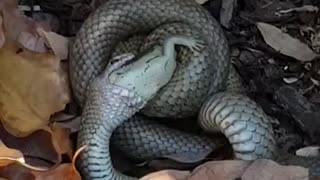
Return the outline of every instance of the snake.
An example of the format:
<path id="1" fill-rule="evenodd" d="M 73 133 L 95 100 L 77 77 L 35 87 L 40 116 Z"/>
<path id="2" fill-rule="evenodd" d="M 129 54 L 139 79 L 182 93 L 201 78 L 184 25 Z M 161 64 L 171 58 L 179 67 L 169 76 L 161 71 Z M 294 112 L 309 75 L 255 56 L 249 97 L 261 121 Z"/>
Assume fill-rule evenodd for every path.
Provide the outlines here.
<path id="1" fill-rule="evenodd" d="M 109 151 L 110 145 L 115 145 L 130 157 L 140 159 L 145 159 L 165 155 L 189 152 L 198 153 L 207 152 L 217 147 L 210 137 L 188 133 L 164 126 L 156 121 L 163 118 L 179 120 L 196 115 L 199 126 L 206 132 L 222 132 L 228 139 L 232 146 L 235 158 L 243 160 L 254 160 L 260 158 L 269 158 L 283 164 L 300 165 L 309 169 L 311 175 L 320 175 L 320 163 L 319 158 L 298 157 L 281 151 L 276 145 L 276 139 L 272 125 L 273 119 L 269 116 L 252 100 L 243 94 L 230 91 L 238 82 L 231 64 L 228 43 L 222 28 L 209 12 L 193 0 L 108 0 L 89 15 L 78 32 L 70 50 L 70 63 L 69 67 L 70 79 L 74 96 L 81 109 L 81 124 L 78 136 L 77 146 L 87 145 L 87 149 L 80 154 L 77 165 L 84 179 L 102 179 L 113 180 L 138 179 L 126 175 L 113 168 L 111 156 Z M 204 45 L 199 52 L 189 45 L 193 38 L 201 40 Z M 140 77 L 134 77 L 132 72 L 143 73 Z M 176 61 L 170 65 L 159 62 L 173 62 L 172 58 Z M 174 41 L 175 37 L 181 37 Z M 146 71 L 151 67 L 152 71 Z"/>

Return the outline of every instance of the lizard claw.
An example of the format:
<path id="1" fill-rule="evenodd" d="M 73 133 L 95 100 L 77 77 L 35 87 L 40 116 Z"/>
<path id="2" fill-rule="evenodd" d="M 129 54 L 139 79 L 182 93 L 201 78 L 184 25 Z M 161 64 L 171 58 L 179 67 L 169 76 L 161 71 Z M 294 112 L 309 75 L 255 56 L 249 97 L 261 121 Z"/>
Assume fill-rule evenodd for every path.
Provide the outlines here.
<path id="1" fill-rule="evenodd" d="M 189 38 L 189 43 L 190 43 L 188 47 L 194 52 L 200 53 L 201 51 L 205 46 L 205 42 L 203 40 L 196 38 L 191 38 L 190 40 Z"/>

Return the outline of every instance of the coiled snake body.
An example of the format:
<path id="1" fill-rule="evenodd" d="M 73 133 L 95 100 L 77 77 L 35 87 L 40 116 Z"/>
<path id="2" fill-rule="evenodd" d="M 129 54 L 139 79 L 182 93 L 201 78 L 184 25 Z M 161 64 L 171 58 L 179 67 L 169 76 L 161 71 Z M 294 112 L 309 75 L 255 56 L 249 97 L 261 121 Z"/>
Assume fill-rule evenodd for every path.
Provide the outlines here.
<path id="1" fill-rule="evenodd" d="M 149 158 L 157 156 L 191 151 L 196 153 L 214 148 L 215 144 L 206 137 L 192 135 L 164 127 L 149 119 L 147 116 L 175 118 L 183 118 L 199 114 L 199 124 L 204 130 L 211 131 L 217 129 L 227 136 L 235 151 L 235 157 L 239 159 L 250 160 L 263 157 L 268 158 L 276 158 L 277 150 L 269 118 L 251 99 L 236 93 L 224 92 L 230 68 L 228 45 L 221 28 L 212 16 L 193 0 L 109 0 L 90 15 L 78 33 L 72 48 L 70 58 L 70 77 L 75 97 L 83 110 L 81 126 L 78 141 L 78 146 L 85 144 L 90 146 L 81 156 L 79 166 L 84 178 L 91 179 L 129 179 L 131 178 L 116 171 L 112 166 L 109 148 L 111 133 L 114 135 L 112 143 L 119 147 L 130 156 L 137 158 Z M 176 48 L 177 67 L 169 81 L 150 99 L 143 99 L 139 93 L 112 83 L 105 79 L 109 74 L 104 74 L 103 79 L 99 76 L 107 66 L 110 59 L 124 53 L 134 53 L 138 59 L 148 52 L 150 48 L 162 44 L 169 35 L 181 35 L 200 38 L 206 43 L 201 53 L 194 53 L 186 47 L 180 46 Z M 316 165 L 319 165 L 319 161 L 307 161 L 290 157 L 282 162 L 300 162 L 310 168 L 313 174 L 320 173 Z M 136 115 L 137 112 L 144 115 Z"/>

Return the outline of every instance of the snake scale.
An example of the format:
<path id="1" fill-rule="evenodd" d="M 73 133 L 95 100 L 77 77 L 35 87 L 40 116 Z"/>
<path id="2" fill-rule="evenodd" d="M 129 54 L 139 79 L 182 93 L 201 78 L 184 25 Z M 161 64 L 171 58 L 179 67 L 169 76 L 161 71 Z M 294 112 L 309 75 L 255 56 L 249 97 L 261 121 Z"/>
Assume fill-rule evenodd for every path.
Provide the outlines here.
<path id="1" fill-rule="evenodd" d="M 309 168 L 312 175 L 320 175 L 320 160 L 315 158 L 310 159 L 287 155 L 279 155 L 274 136 L 270 118 L 254 102 L 244 95 L 227 91 L 225 88 L 238 82 L 228 73 L 232 74 L 229 57 L 229 48 L 221 27 L 208 11 L 192 0 L 109 0 L 90 15 L 86 20 L 77 35 L 70 52 L 70 77 L 73 91 L 76 99 L 82 109 L 81 126 L 78 139 L 78 147 L 85 144 L 89 146 L 80 156 L 78 166 L 84 179 L 136 179 L 118 172 L 113 168 L 109 151 L 110 142 L 118 147 L 131 157 L 141 159 L 170 154 L 177 154 L 185 152 L 192 152 L 197 153 L 214 149 L 216 145 L 207 137 L 189 134 L 163 126 L 154 121 L 149 117 L 168 118 L 182 118 L 198 115 L 199 124 L 204 130 L 209 132 L 218 130 L 224 133 L 232 145 L 237 159 L 252 160 L 259 158 L 271 158 L 283 164 L 296 164 Z M 126 56 L 115 65 L 110 64 L 110 60 L 119 58 L 118 54 L 133 53 L 140 59 L 151 47 L 162 44 L 169 34 L 200 38 L 205 42 L 205 46 L 201 53 L 192 53 L 188 47 L 177 46 L 177 66 L 170 80 L 158 89 L 152 99 L 145 98 L 138 92 L 111 82 L 108 78 L 114 70 L 121 69 L 120 63 L 125 60 Z"/>

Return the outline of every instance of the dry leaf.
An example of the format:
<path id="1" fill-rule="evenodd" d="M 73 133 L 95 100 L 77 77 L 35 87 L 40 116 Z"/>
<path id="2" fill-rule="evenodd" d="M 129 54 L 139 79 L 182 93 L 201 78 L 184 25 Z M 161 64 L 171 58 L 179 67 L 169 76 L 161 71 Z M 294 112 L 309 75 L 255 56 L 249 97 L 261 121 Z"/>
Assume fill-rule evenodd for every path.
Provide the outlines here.
<path id="1" fill-rule="evenodd" d="M 251 162 L 245 161 L 233 160 L 219 161 L 215 161 L 206 163 L 198 167 L 193 171 L 191 176 L 188 180 L 194 180 L 203 179 L 201 180 L 212 179 L 227 180 L 239 178 L 247 180 L 253 180 L 257 179 L 262 180 L 274 180 L 278 179 L 285 180 L 294 179 L 301 180 L 308 176 L 308 172 L 307 169 L 295 166 L 283 166 L 271 160 L 264 159 L 260 159 L 249 163 Z"/>
<path id="2" fill-rule="evenodd" d="M 288 34 L 283 32 L 278 28 L 272 25 L 266 23 L 258 22 L 257 26 L 267 44 L 276 50 L 283 54 L 294 58 L 301 61 L 310 61 L 318 57 L 318 54 L 314 53 L 309 47 L 300 41 L 298 39 L 294 38 Z"/>
<path id="3" fill-rule="evenodd" d="M 45 53 L 49 51 L 45 43 L 47 43 L 46 42 L 43 37 L 41 37 L 37 35 L 32 34 L 28 32 L 21 32 L 17 40 L 19 42 L 26 48 L 33 51 L 41 53 Z"/>
<path id="4" fill-rule="evenodd" d="M 28 50 L 21 48 L 13 43 L 6 42 L 4 46 L 0 50 L 0 117 L 6 129 L 16 136 L 25 136 L 38 129 L 45 127 L 48 123 L 51 114 L 63 110 L 70 99 L 70 91 L 67 79 L 64 75 L 68 73 L 63 73 L 60 64 L 60 60 L 56 58 L 53 54 L 35 54 Z"/>
<path id="5" fill-rule="evenodd" d="M 289 13 L 294 11 L 299 12 L 316 12 L 320 9 L 318 7 L 310 5 L 304 5 L 304 6 L 293 8 L 288 9 L 284 10 L 281 10 L 277 13 L 283 13 L 281 14 Z"/>
<path id="6" fill-rule="evenodd" d="M 5 37 L 7 41 L 9 39 L 17 41 L 22 44 L 26 48 L 38 52 L 47 52 L 48 50 L 46 47 L 44 38 L 38 35 L 36 28 L 40 27 L 44 28 L 49 31 L 50 30 L 42 26 L 23 14 L 18 7 L 17 0 L 2 0 L 0 3 L 0 13 L 3 19 L 2 23 L 0 24 L 4 29 Z"/>
<path id="7" fill-rule="evenodd" d="M 59 112 L 54 114 L 53 114 L 50 119 L 51 122 L 61 122 L 70 121 L 78 117 L 75 115 L 68 114 L 63 112 Z"/>
<path id="8" fill-rule="evenodd" d="M 310 30 L 306 28 L 308 30 L 304 30 L 308 32 L 306 33 L 310 33 L 310 39 L 312 47 L 313 48 L 315 52 L 319 53 L 320 51 L 320 29 L 316 28 L 318 29 L 315 30 L 311 28 L 311 30 Z M 303 27 L 302 30 L 303 32 Z"/>
<path id="9" fill-rule="evenodd" d="M 79 173 L 75 170 L 73 165 L 68 163 L 69 164 L 65 163 L 60 165 L 56 168 L 50 171 L 46 172 L 34 172 L 32 173 L 36 176 L 35 180 L 81 180 L 81 177 Z"/>
<path id="10" fill-rule="evenodd" d="M 52 142 L 56 150 L 59 154 L 67 154 L 70 158 L 70 159 L 72 158 L 73 150 L 72 151 L 73 144 L 70 138 L 71 130 L 60 126 L 56 124 L 53 124 L 50 131 L 52 136 Z"/>
<path id="11" fill-rule="evenodd" d="M 24 162 L 23 154 L 19 151 L 14 149 L 8 148 L 1 140 L 0 143 L 0 165 L 1 167 L 6 166 L 9 164 L 19 161 L 20 162 Z"/>
<path id="12" fill-rule="evenodd" d="M 296 155 L 306 157 L 315 157 L 320 156 L 320 146 L 309 146 L 307 147 L 301 148 L 296 151 Z"/>
<path id="13" fill-rule="evenodd" d="M 288 84 L 291 84 L 297 82 L 299 79 L 295 77 L 285 77 L 287 78 L 283 78 L 283 81 Z"/>
<path id="14" fill-rule="evenodd" d="M 70 132 L 73 133 L 78 132 L 80 128 L 81 118 L 80 116 L 76 117 L 71 120 L 58 122 L 55 123 L 62 127 L 69 129 L 70 129 Z"/>
<path id="15" fill-rule="evenodd" d="M 185 180 L 190 174 L 190 172 L 188 171 L 170 170 L 164 170 L 149 174 L 139 179 L 142 180 Z"/>
<path id="16" fill-rule="evenodd" d="M 3 19 L 0 15 L 0 47 L 2 47 L 5 41 L 5 35 L 3 27 L 1 26 L 3 22 Z"/>
<path id="17" fill-rule="evenodd" d="M 244 173 L 243 172 L 242 178 L 248 180 L 253 180 L 257 179 L 262 180 L 307 180 L 309 175 L 309 173 L 307 169 L 301 167 L 295 166 L 283 166 L 273 161 L 264 159 L 260 159 L 255 161 L 248 167 Z"/>
<path id="18" fill-rule="evenodd" d="M 61 162 L 61 155 L 54 144 L 54 136 L 50 132 L 43 130 L 39 130 L 34 132 L 28 136 L 22 138 L 14 136 L 10 134 L 0 125 L 0 137 L 5 145 L 9 147 L 20 151 L 23 155 L 26 163 L 32 165 L 32 166 L 45 167 L 49 168 Z"/>
<path id="19" fill-rule="evenodd" d="M 67 144 L 69 137 L 67 137 L 68 132 L 58 126 L 53 126 L 51 131 L 39 130 L 24 138 L 17 138 L 7 133 L 4 129 L 0 129 L 0 136 L 9 147 L 21 150 L 19 151 L 0 146 L 0 177 L 10 178 L 10 180 L 15 179 L 19 180 L 22 179 L 28 179 L 32 180 L 37 179 L 49 179 L 53 178 L 57 179 L 80 180 L 81 178 L 74 165 L 75 160 L 78 155 L 84 148 L 80 148 L 71 158 L 73 163 L 64 164 L 60 164 L 61 160 L 60 154 L 58 154 L 56 149 L 67 152 L 71 148 L 71 144 Z M 47 162 L 53 162 L 49 166 Z M 54 145 L 56 141 L 56 146 Z"/>
<path id="20" fill-rule="evenodd" d="M 320 86 L 320 84 L 319 80 L 315 79 L 311 77 L 310 79 L 313 83 L 314 84 L 317 86 Z"/>
<path id="21" fill-rule="evenodd" d="M 47 42 L 50 46 L 53 51 L 57 57 L 61 59 L 61 60 L 69 58 L 68 57 L 68 46 L 69 40 L 66 38 L 54 32 L 48 32 L 42 29 L 43 28 L 38 28 L 38 33 L 42 36 L 46 38 Z"/>
<path id="22" fill-rule="evenodd" d="M 237 4 L 237 0 L 223 0 L 222 3 L 222 7 L 220 11 L 220 21 L 223 26 L 227 28 L 231 27 L 230 26 L 230 21 L 232 20 L 234 9 L 235 8 Z"/>
<path id="23" fill-rule="evenodd" d="M 16 163 L 13 164 L 9 164 L 8 166 L 2 167 L 0 169 L 0 177 L 6 178 L 9 180 L 34 180 L 35 177 L 34 176 L 30 171 L 31 170 L 25 167 L 20 164 Z"/>
<path id="24" fill-rule="evenodd" d="M 197 180 L 199 179 L 204 180 L 217 179 L 222 180 L 226 180 L 235 179 L 241 176 L 245 170 L 245 169 L 250 163 L 245 161 L 231 160 L 227 160 L 223 161 L 216 161 L 208 162 L 204 164 L 199 166 L 193 171 L 191 175 L 188 179 L 193 180 Z"/>
<path id="25" fill-rule="evenodd" d="M 307 179 L 308 175 L 308 170 L 304 168 L 296 166 L 284 166 L 277 163 L 271 160 L 264 159 L 260 159 L 255 161 L 227 160 L 221 161 L 214 161 L 208 162 L 197 167 L 191 172 L 174 170 L 172 171 L 161 171 L 149 174 L 141 178 L 141 180 L 182 180 L 180 179 L 187 180 L 209 180 L 214 179 L 225 180 L 236 179 L 253 180 L 257 179 L 262 180 L 290 180 L 295 179 L 300 180 Z"/>
<path id="26" fill-rule="evenodd" d="M 24 15 L 19 8 L 15 0 L 4 0 L 0 2 L 0 26 L 4 28 L 0 30 L 0 47 L 2 47 L 1 40 L 3 41 L 8 38 L 12 40 L 17 41 L 23 46 L 27 49 L 37 52 L 44 53 L 48 52 L 51 48 L 58 57 L 62 59 L 66 59 L 68 52 L 68 39 L 53 32 L 51 32 L 50 22 L 45 22 L 41 21 L 37 22 L 34 20 Z"/>
<path id="27" fill-rule="evenodd" d="M 58 167 L 46 172 L 39 172 L 33 171 L 33 173 L 36 177 L 36 179 L 34 180 L 55 180 L 59 179 L 66 180 L 81 180 L 81 177 L 75 166 L 75 163 L 78 156 L 86 147 L 87 146 L 83 146 L 76 151 L 72 159 L 72 162 L 70 163 L 62 164 L 58 166 Z"/>
<path id="28" fill-rule="evenodd" d="M 196 3 L 197 1 L 197 3 L 202 5 L 203 4 L 207 2 L 209 0 L 195 0 Z"/>

